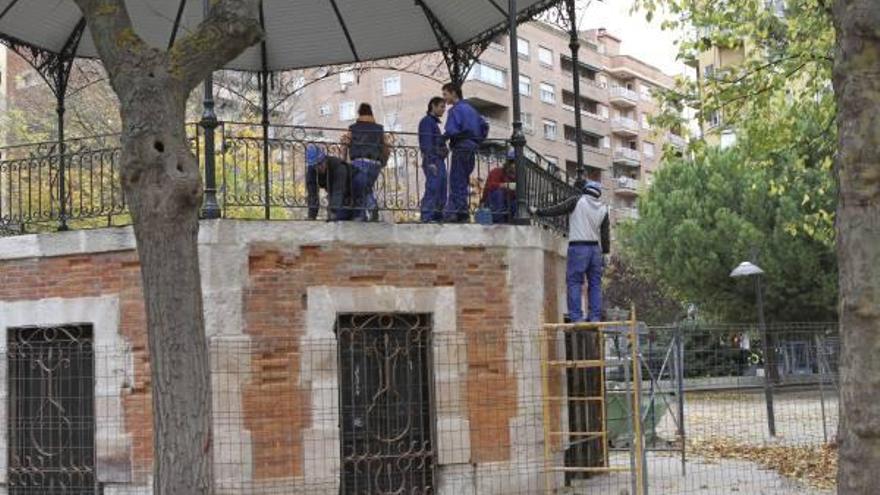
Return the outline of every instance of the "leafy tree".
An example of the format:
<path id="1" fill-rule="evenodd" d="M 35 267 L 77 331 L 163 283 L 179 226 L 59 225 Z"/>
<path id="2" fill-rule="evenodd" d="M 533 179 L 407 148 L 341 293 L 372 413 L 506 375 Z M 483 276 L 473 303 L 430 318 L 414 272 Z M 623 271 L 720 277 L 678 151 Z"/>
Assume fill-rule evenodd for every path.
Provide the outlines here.
<path id="1" fill-rule="evenodd" d="M 646 272 L 638 270 L 629 260 L 618 254 L 610 256 L 603 279 L 603 296 L 605 308 L 617 308 L 625 313 L 634 304 L 636 308 L 639 320 L 644 321 L 650 325 L 656 325 L 673 323 L 682 317 L 683 308 L 680 302 L 670 297 L 668 289 L 655 280 L 648 276 Z"/>
<path id="2" fill-rule="evenodd" d="M 709 150 L 696 161 L 678 159 L 667 164 L 658 172 L 653 186 L 640 203 L 640 217 L 637 222 L 622 226 L 621 235 L 625 250 L 642 270 L 666 284 L 678 298 L 698 303 L 703 313 L 739 322 L 753 318 L 755 297 L 752 285 L 731 280 L 729 274 L 732 268 L 756 251 L 760 254 L 759 263 L 765 271 L 766 311 L 772 320 L 829 320 L 835 317 L 836 270 L 828 217 L 835 206 L 829 160 L 809 165 L 792 153 L 758 162 L 749 155 L 747 141 L 742 146 L 728 150 Z"/>

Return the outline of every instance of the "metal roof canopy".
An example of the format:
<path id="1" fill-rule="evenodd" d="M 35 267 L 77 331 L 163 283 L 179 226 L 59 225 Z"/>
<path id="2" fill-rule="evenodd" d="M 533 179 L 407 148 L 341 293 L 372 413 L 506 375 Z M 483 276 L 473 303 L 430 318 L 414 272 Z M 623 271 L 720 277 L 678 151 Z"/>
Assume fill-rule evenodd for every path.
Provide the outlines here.
<path id="1" fill-rule="evenodd" d="M 454 49 L 490 40 L 509 29 L 507 6 L 505 0 L 262 0 L 261 6 L 265 32 L 265 58 L 259 43 L 223 68 L 250 71 L 276 71 L 360 62 L 441 50 L 446 54 Z M 0 37 L 12 45 L 24 45 L 54 53 L 93 58 L 98 55 L 88 29 L 77 36 L 83 16 L 73 0 L 0 0 Z M 164 48 L 194 29 L 204 17 L 203 0 L 125 0 L 136 32 L 149 44 L 158 48 Z M 517 0 L 517 18 L 521 22 L 559 2 L 559 0 Z"/>

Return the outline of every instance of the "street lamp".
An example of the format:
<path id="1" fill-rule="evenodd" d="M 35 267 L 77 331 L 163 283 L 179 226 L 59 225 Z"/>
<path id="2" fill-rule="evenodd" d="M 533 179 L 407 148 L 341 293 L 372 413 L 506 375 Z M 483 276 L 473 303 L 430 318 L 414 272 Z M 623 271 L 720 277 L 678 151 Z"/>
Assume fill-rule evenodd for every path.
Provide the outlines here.
<path id="1" fill-rule="evenodd" d="M 748 261 L 739 264 L 729 275 L 733 278 L 753 278 L 755 282 L 759 331 L 761 335 L 763 351 L 765 358 L 764 389 L 767 411 L 768 427 L 770 435 L 774 437 L 776 432 L 773 398 L 773 386 L 771 377 L 775 377 L 776 373 L 774 368 L 775 364 L 774 354 L 771 350 L 768 344 L 768 339 L 764 316 L 763 295 L 761 280 L 765 272 L 757 265 Z"/>

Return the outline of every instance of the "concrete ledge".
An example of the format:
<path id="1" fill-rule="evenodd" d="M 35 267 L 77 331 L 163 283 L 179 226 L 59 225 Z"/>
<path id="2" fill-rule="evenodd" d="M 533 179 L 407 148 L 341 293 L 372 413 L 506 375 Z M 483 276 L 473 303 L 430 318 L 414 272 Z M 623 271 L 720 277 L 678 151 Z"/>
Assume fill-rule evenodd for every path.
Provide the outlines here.
<path id="1" fill-rule="evenodd" d="M 534 248 L 565 254 L 565 239 L 540 226 L 523 226 L 501 225 L 487 226 L 472 224 L 405 224 L 340 222 L 336 223 L 295 221 L 235 220 L 202 220 L 199 236 L 199 245 L 232 245 L 241 246 L 253 243 L 279 243 L 293 246 L 323 244 L 451 246 Z M 112 227 L 98 229 L 25 235 L 0 238 L 0 260 L 22 259 L 132 250 L 136 245 L 132 227 Z"/>

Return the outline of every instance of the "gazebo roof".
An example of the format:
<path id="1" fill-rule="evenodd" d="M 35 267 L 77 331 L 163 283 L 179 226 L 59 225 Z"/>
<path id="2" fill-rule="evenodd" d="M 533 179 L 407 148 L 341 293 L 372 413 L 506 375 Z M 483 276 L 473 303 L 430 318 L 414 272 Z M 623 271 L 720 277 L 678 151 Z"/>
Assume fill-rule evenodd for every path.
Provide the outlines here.
<path id="1" fill-rule="evenodd" d="M 225 68 L 252 71 L 268 70 L 272 71 L 351 63 L 447 49 L 449 44 L 461 46 L 497 35 L 507 30 L 507 0 L 263 0 L 266 59 L 264 68 L 260 45 L 252 47 Z M 64 51 L 77 32 L 82 16 L 73 0 L 0 0 L 0 37 L 56 53 Z M 126 0 L 136 32 L 147 42 L 157 47 L 166 48 L 175 36 L 179 38 L 199 23 L 203 16 L 203 0 Z M 517 0 L 518 17 L 522 20 L 558 2 L 558 0 Z M 73 54 L 80 57 L 96 57 L 97 53 L 87 28 Z"/>

